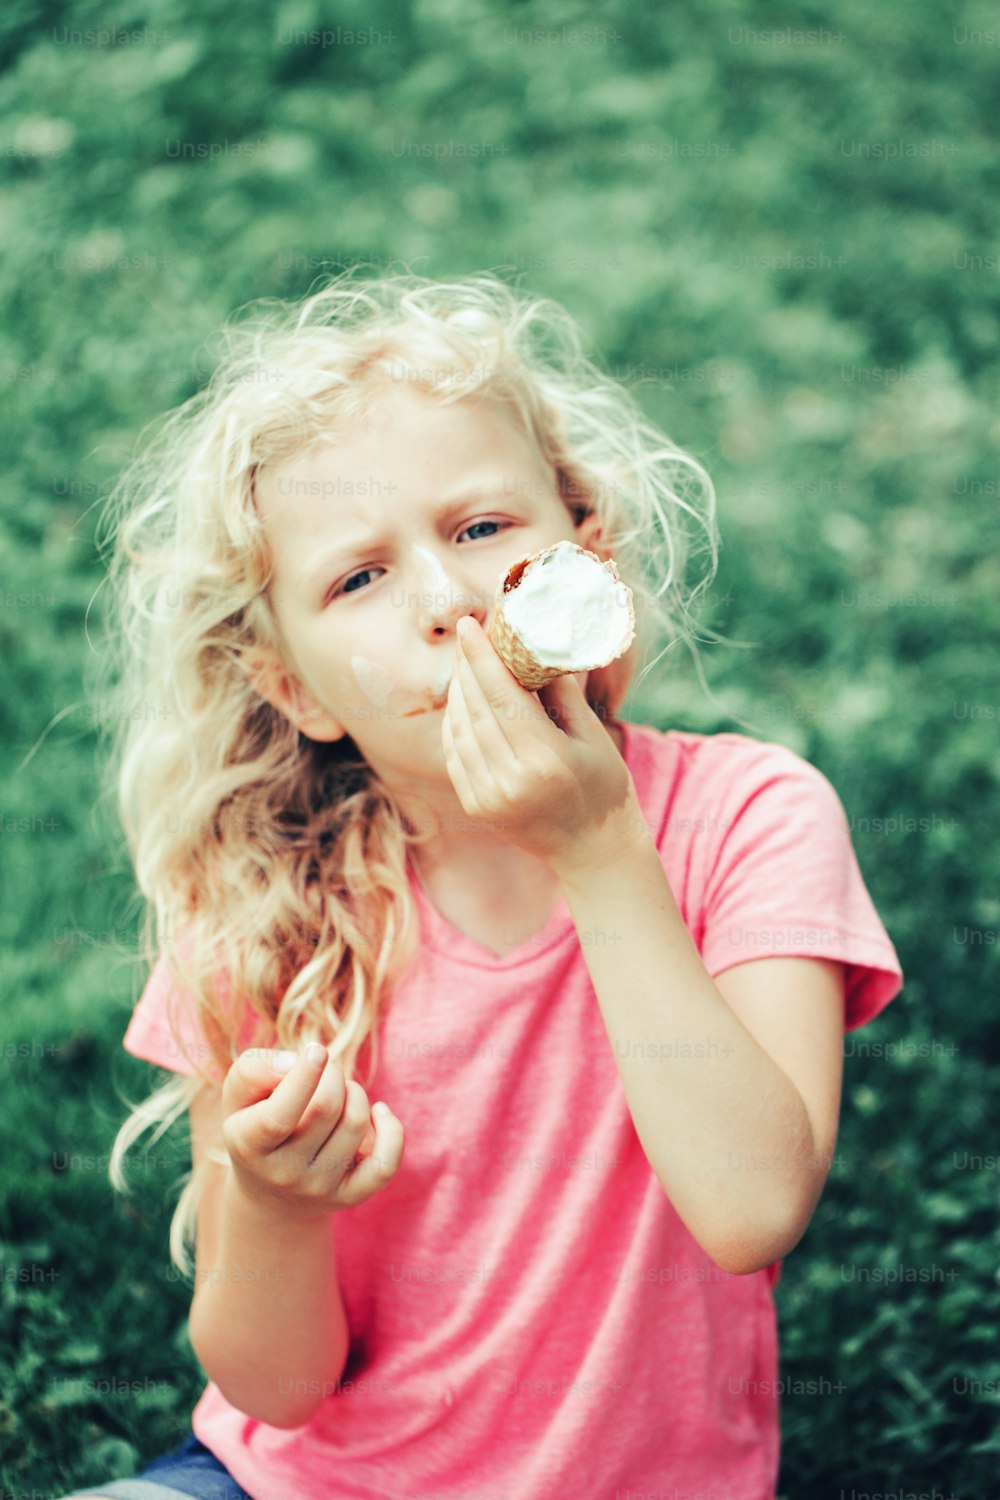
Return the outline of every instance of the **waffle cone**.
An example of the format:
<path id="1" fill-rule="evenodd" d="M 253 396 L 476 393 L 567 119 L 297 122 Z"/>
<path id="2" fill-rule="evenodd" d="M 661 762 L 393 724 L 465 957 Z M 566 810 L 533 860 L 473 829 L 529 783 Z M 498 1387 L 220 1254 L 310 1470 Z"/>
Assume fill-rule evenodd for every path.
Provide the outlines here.
<path id="1" fill-rule="evenodd" d="M 521 685 L 528 691 L 535 691 L 556 678 L 573 673 L 596 670 L 625 654 L 633 642 L 635 634 L 635 615 L 631 591 L 628 590 L 629 630 L 620 649 L 605 659 L 575 667 L 571 669 L 545 665 L 539 662 L 507 620 L 504 605 L 505 596 L 516 588 L 526 568 L 546 555 L 570 544 L 563 542 L 543 549 L 512 564 L 498 588 L 487 633 L 497 653 Z M 596 561 L 610 573 L 615 582 L 622 582 L 613 560 L 603 561 L 594 553 L 582 548 L 576 548 Z"/>
<path id="2" fill-rule="evenodd" d="M 559 676 L 566 675 L 563 669 L 543 665 L 528 651 L 520 637 L 508 623 L 499 603 L 489 625 L 487 633 L 497 653 L 523 688 L 533 692 Z"/>

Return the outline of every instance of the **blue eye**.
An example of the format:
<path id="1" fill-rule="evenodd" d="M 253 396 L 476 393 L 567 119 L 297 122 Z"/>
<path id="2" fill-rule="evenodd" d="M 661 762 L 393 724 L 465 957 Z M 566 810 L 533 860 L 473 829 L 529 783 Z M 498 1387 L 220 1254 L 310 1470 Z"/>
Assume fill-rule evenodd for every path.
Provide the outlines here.
<path id="1" fill-rule="evenodd" d="M 470 531 L 480 526 L 492 526 L 497 527 L 503 523 L 490 520 L 485 520 L 472 523 L 465 530 Z"/>
<path id="2" fill-rule="evenodd" d="M 350 590 L 348 586 L 354 579 L 367 576 L 374 570 L 370 569 L 364 569 L 348 577 L 345 581 L 340 591 L 341 593 L 356 592 L 359 590 Z"/>
<path id="3" fill-rule="evenodd" d="M 363 591 L 363 585 L 360 589 L 348 587 L 354 580 L 368 576 L 374 571 L 384 571 L 384 569 L 365 568 L 354 573 L 346 578 L 340 588 L 332 592 L 329 597 L 335 598 L 345 594 Z M 470 524 L 458 535 L 460 536 L 481 526 L 493 527 L 498 529 L 488 535 L 479 537 L 473 540 L 487 540 L 498 534 L 499 528 L 505 528 L 512 523 L 492 520 L 479 520 Z"/>

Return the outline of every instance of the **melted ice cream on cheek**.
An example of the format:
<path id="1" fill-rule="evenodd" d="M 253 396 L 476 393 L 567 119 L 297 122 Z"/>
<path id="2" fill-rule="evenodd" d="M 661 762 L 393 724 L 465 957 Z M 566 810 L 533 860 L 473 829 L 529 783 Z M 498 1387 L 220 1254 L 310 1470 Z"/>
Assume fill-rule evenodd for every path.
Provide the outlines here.
<path id="1" fill-rule="evenodd" d="M 351 659 L 351 667 L 359 687 L 372 704 L 380 710 L 388 709 L 397 685 L 391 675 L 381 666 L 360 655 L 353 655 Z"/>
<path id="2" fill-rule="evenodd" d="M 388 671 L 378 664 L 360 655 L 352 655 L 351 668 L 360 689 L 380 714 L 389 717 L 395 714 L 401 717 L 428 712 L 431 704 L 408 708 L 402 707 L 403 699 L 400 695 L 399 686 Z M 453 658 L 441 663 L 436 677 L 430 687 L 430 696 L 438 703 L 446 697 L 454 668 Z"/>
<path id="3" fill-rule="evenodd" d="M 397 691 L 398 685 L 392 675 L 382 666 L 359 654 L 351 656 L 351 668 L 360 689 L 379 712 L 388 715 L 395 709 L 401 713 L 407 712 L 400 704 Z M 431 561 L 436 562 L 430 554 L 425 554 Z"/>

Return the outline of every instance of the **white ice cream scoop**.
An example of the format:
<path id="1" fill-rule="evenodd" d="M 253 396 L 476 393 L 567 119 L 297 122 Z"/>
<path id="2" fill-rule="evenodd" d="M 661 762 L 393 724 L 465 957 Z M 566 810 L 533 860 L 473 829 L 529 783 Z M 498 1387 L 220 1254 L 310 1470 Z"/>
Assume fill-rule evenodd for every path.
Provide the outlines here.
<path id="1" fill-rule="evenodd" d="M 558 676 L 597 669 L 622 656 L 635 638 L 635 616 L 631 590 L 620 579 L 613 559 L 603 563 L 595 554 L 565 540 L 511 565 L 500 581 L 488 633 L 496 651 L 520 683 L 528 690 L 536 690 Z"/>

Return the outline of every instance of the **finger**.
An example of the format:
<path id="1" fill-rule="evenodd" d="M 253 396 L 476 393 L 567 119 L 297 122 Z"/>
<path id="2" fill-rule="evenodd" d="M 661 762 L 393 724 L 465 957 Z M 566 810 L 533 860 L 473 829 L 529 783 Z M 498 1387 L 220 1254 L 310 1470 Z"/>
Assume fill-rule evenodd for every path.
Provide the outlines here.
<path id="1" fill-rule="evenodd" d="M 516 758 L 522 759 L 521 748 L 527 750 L 540 722 L 544 722 L 545 715 L 534 694 L 524 689 L 497 654 L 488 637 L 471 615 L 471 628 L 466 632 L 464 628 L 459 636 L 460 648 L 456 660 L 460 661 L 463 655 L 479 686 L 480 691 L 498 720 L 503 720 L 506 737 Z"/>
<path id="2" fill-rule="evenodd" d="M 450 720 L 450 709 L 442 717 L 442 743 L 447 768 L 457 794 L 465 812 L 470 815 L 475 813 L 477 805 L 476 798 L 463 762 L 456 748 Z"/>
<path id="3" fill-rule="evenodd" d="M 571 738 L 585 740 L 590 738 L 595 726 L 599 726 L 599 720 L 587 701 L 584 690 L 580 686 L 577 674 L 565 674 L 544 685 L 538 692 L 538 696 L 549 719 Z"/>
<path id="4" fill-rule="evenodd" d="M 302 1153 L 302 1166 L 311 1168 L 317 1167 L 332 1174 L 337 1182 L 354 1164 L 358 1149 L 371 1123 L 371 1114 L 366 1092 L 355 1079 L 347 1083 L 343 1110 L 332 1124 L 328 1120 L 325 1129 L 320 1131 L 318 1141 L 310 1151 L 300 1140 L 293 1139 L 289 1146 L 296 1146 Z"/>
<path id="5" fill-rule="evenodd" d="M 330 1136 L 345 1117 L 351 1096 L 351 1088 L 339 1063 L 329 1060 L 317 1087 L 297 1126 L 278 1150 L 283 1157 L 293 1156 L 300 1166 L 309 1166 Z M 360 1107 L 355 1103 L 354 1108 L 356 1114 L 362 1114 L 367 1118 L 368 1106 L 366 1095 Z M 358 1090 L 361 1086 L 354 1082 L 353 1089 Z"/>
<path id="6" fill-rule="evenodd" d="M 336 1130 L 356 1130 L 362 1137 L 369 1113 L 366 1093 L 359 1083 L 352 1081 L 348 1083 L 338 1065 L 330 1062 L 313 1099 L 298 1127 L 280 1149 L 284 1158 L 293 1155 L 299 1167 L 311 1167 L 319 1153 Z"/>
<path id="7" fill-rule="evenodd" d="M 474 793 L 480 798 L 486 794 L 493 779 L 493 773 L 500 763 L 499 756 L 513 757 L 513 753 L 501 733 L 499 744 L 494 744 L 491 750 L 482 742 L 491 738 L 484 720 L 478 729 L 473 724 L 469 707 L 461 681 L 459 668 L 453 677 L 448 696 L 448 715 L 454 746 Z"/>
<path id="8" fill-rule="evenodd" d="M 381 1115 L 377 1105 L 372 1114 L 375 1136 L 375 1144 L 371 1154 L 363 1158 L 340 1185 L 339 1200 L 346 1207 L 357 1206 L 387 1184 L 395 1175 L 402 1161 L 405 1143 L 405 1135 L 402 1123 L 391 1112 Z"/>
<path id="9" fill-rule="evenodd" d="M 328 1054 L 325 1048 L 312 1057 L 308 1048 L 299 1053 L 289 1072 L 282 1075 L 274 1070 L 275 1051 L 268 1049 L 253 1049 L 241 1054 L 228 1072 L 223 1087 L 224 1124 L 231 1129 L 238 1129 L 240 1143 L 245 1149 L 256 1152 L 273 1150 L 290 1136 L 314 1092 L 326 1066 Z M 230 1123 L 238 1115 L 238 1127 Z"/>
<path id="10" fill-rule="evenodd" d="M 502 720 L 510 718 L 517 710 L 506 702 L 498 708 L 485 693 L 462 642 L 456 656 L 456 668 L 453 681 L 458 683 L 465 713 L 488 766 L 495 767 L 502 765 L 505 760 L 516 761 L 516 755 Z"/>

